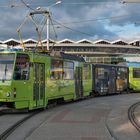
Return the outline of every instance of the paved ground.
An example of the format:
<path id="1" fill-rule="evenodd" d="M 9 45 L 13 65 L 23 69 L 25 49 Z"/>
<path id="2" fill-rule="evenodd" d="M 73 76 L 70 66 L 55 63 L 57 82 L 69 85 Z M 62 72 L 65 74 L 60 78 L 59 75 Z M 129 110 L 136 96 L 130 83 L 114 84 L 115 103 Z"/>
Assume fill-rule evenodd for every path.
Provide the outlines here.
<path id="1" fill-rule="evenodd" d="M 29 121 L 23 125 L 12 135 L 7 139 L 11 140 L 19 139 L 34 140 L 140 140 L 140 135 L 137 131 L 131 124 L 128 119 L 127 115 L 127 111 L 130 105 L 140 100 L 140 94 L 127 94 L 125 95 L 121 95 L 104 97 L 94 98 L 77 102 L 70 104 L 53 108 L 45 111 L 33 118 Z M 136 112 L 139 112 L 140 107 Z"/>
<path id="2" fill-rule="evenodd" d="M 140 123 L 140 106 L 138 106 L 135 110 L 134 115 L 135 113 L 136 120 L 137 118 L 139 125 Z"/>

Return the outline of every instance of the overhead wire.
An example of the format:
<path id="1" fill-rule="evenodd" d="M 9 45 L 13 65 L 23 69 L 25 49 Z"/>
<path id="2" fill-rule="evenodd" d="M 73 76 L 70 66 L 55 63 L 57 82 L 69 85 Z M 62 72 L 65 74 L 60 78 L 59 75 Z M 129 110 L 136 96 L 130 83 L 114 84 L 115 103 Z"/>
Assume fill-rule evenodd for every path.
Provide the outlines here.
<path id="1" fill-rule="evenodd" d="M 121 15 L 123 16 L 118 16 L 107 18 L 96 19 L 86 20 L 76 21 L 64 23 L 58 22 L 60 21 L 52 20 L 50 17 L 51 25 L 53 26 L 53 30 L 55 34 L 56 39 L 57 38 L 57 34 L 54 27 L 56 25 L 60 25 L 65 28 L 74 32 L 75 32 L 89 36 L 94 36 L 91 34 L 87 33 L 74 29 L 70 27 L 66 26 L 66 24 L 77 24 L 83 22 L 91 22 L 100 20 L 113 19 L 120 18 L 128 16 L 131 16 L 129 15 Z M 76 2 L 70 3 L 61 3 L 64 4 L 71 5 L 78 4 L 80 5 L 85 4 L 100 3 L 111 2 L 115 2 L 113 1 L 95 1 L 93 2 L 89 2 L 83 3 L 85 2 L 81 3 Z M 24 0 L 22 0 L 20 1 L 24 4 L 20 6 L 23 6 L 24 5 L 31 10 L 35 11 L 35 9 L 34 9 L 30 6 L 31 4 L 27 4 Z M 47 21 L 46 19 L 44 26 L 46 26 L 45 25 Z M 53 24 L 53 21 L 56 23 L 58 24 Z M 44 27 L 41 29 L 43 30 Z M 41 30 L 40 34 L 42 32 Z M 41 34 L 38 35 L 41 36 Z M 33 5 L 34 5 L 36 4 L 32 4 Z"/>
<path id="2" fill-rule="evenodd" d="M 42 33 L 44 27 L 47 21 L 47 20 L 45 21 L 44 26 L 42 27 L 41 31 L 39 31 L 39 28 L 38 25 L 35 23 L 35 21 L 33 20 L 33 17 L 30 18 L 34 24 L 36 28 L 36 30 L 38 35 L 38 38 L 39 40 L 38 40 L 41 43 L 41 45 L 43 47 L 43 45 L 41 40 L 41 33 Z M 53 23 L 51 19 L 50 15 L 47 18 L 49 18 L 53 27 L 53 31 L 54 31 L 56 39 L 57 38 L 57 34 L 53 25 Z M 23 0 L 21 0 L 23 4 L 25 4 L 26 7 L 30 8 L 32 10 L 35 10 L 31 8 L 30 6 L 27 5 Z M 37 44 L 38 45 L 38 44 Z M 43 48 L 42 49 L 43 49 Z"/>
<path id="3" fill-rule="evenodd" d="M 54 25 L 52 18 L 50 16 L 50 20 L 53 30 L 55 34 L 55 35 L 56 40 L 58 36 L 57 35 Z"/>
<path id="4" fill-rule="evenodd" d="M 42 30 L 44 29 L 39 30 L 41 29 L 39 28 L 43 22 L 44 18 L 44 16 L 39 25 L 37 24 L 33 18 L 33 16 L 29 16 L 30 19 L 33 23 L 35 25 L 38 38 L 38 43 L 37 41 L 36 48 L 39 43 L 40 43 L 41 46 L 43 51 L 44 51 L 43 44 L 41 38 Z M 45 22 L 46 24 L 46 21 Z M 44 27 L 43 26 L 43 28 L 44 28 Z"/>
<path id="5" fill-rule="evenodd" d="M 25 2 L 23 1 L 25 0 L 20 0 L 25 6 L 31 10 L 35 11 L 35 9 L 33 9 L 30 5 Z"/>
<path id="6" fill-rule="evenodd" d="M 133 4 L 138 3 L 140 3 L 140 1 L 138 0 L 115 0 L 117 1 L 111 0 L 104 0 L 100 1 L 96 0 L 97 1 L 93 1 L 81 2 L 64 2 L 60 4 L 63 5 L 72 5 L 70 6 L 75 5 L 91 5 L 97 3 L 101 3 L 99 4 L 104 3 L 102 4 L 107 3 L 115 3 L 113 2 L 118 3 L 126 4 L 129 3 L 135 3 Z M 44 6 L 44 3 L 38 2 L 39 3 L 36 2 L 35 4 L 35 2 L 31 4 L 32 3 L 28 3 L 28 5 L 24 0 L 20 0 L 22 4 L 18 3 L 20 4 L 15 3 L 17 4 L 12 3 L 11 5 L 0 5 L 0 8 L 10 8 L 23 7 L 24 6 L 30 9 L 31 10 L 36 10 L 31 7 L 32 6 Z M 51 2 L 48 2 L 51 0 L 46 1 L 51 4 Z"/>
<path id="7" fill-rule="evenodd" d="M 21 44 L 21 45 L 23 49 L 24 50 L 25 50 L 25 46 L 22 38 L 20 30 L 25 23 L 26 23 L 28 19 L 27 20 L 27 16 L 26 16 L 23 21 L 17 29 L 18 34 Z"/>
<path id="8" fill-rule="evenodd" d="M 22 4 L 18 3 L 20 4 L 15 3 L 17 4 L 12 3 L 11 5 L 0 5 L 1 8 L 7 8 L 11 7 L 9 8 L 23 7 L 24 6 L 30 9 L 31 10 L 36 10 L 30 6 L 44 6 L 44 3 L 39 2 L 29 3 L 27 4 L 24 0 L 20 0 Z M 68 2 L 70 3 L 64 2 L 60 4 L 63 5 L 91 5 L 97 3 L 104 3 L 102 4 L 107 3 L 114 3 L 114 1 L 112 0 L 105 1 L 105 0 L 100 1 L 96 0 L 98 1 L 94 1 L 80 2 Z M 51 5 L 51 2 L 48 2 L 51 0 L 48 0 L 47 3 L 49 4 L 50 3 Z M 120 3 L 120 1 L 115 1 L 118 3 Z"/>
<path id="9" fill-rule="evenodd" d="M 52 20 L 63 27 L 65 27 L 65 28 L 70 30 L 74 32 L 75 32 L 86 35 L 91 37 L 92 35 L 93 37 L 93 34 L 89 34 L 75 29 L 73 29 L 55 20 Z"/>
<path id="10" fill-rule="evenodd" d="M 41 35 L 44 27 L 47 21 L 47 20 L 44 15 L 43 18 L 38 25 L 37 23 L 36 23 L 32 16 L 30 16 L 29 12 L 26 17 L 25 17 L 23 21 L 19 26 L 17 29 L 18 35 L 20 39 L 22 48 L 25 50 L 25 47 L 24 42 L 21 35 L 21 29 L 23 26 L 24 25 L 25 25 L 28 19 L 30 19 L 34 25 L 35 26 L 38 37 L 38 41 L 36 45 L 37 46 L 40 42 L 42 48 L 43 46 L 43 44 L 41 40 Z M 38 28 L 43 24 L 43 25 L 40 30 L 40 28 Z M 44 21 L 44 24 L 43 23 Z M 43 48 L 42 49 L 43 51 Z"/>
<path id="11" fill-rule="evenodd" d="M 57 32 L 56 32 L 53 21 L 50 15 L 49 17 L 51 22 L 51 26 L 52 25 L 55 36 L 56 41 L 58 38 Z M 51 50 L 53 50 L 53 48 L 56 42 L 54 40 Z"/>
<path id="12" fill-rule="evenodd" d="M 127 17 L 132 16 L 130 15 L 119 15 L 121 16 L 108 17 L 101 18 L 93 19 L 81 20 L 77 21 L 65 22 L 62 23 L 61 21 L 62 24 L 79 24 L 80 23 L 81 24 L 83 22 L 92 22 L 105 20 L 110 19 L 115 19 Z M 56 23 L 55 25 L 57 25 Z"/>
<path id="13" fill-rule="evenodd" d="M 59 21 L 53 20 L 55 19 L 50 18 L 51 24 L 53 26 L 53 30 L 55 34 L 56 40 L 57 38 L 57 34 L 54 26 L 57 25 L 59 25 L 65 28 L 74 32 L 75 32 L 86 35 L 91 37 L 92 36 L 94 35 L 92 34 L 86 33 L 72 28 L 65 25 L 66 24 L 79 23 L 83 22 L 81 21 L 79 21 L 67 23 L 63 23 Z M 99 19 L 87 20 L 82 21 L 84 22 L 95 21 L 100 20 L 111 19 L 109 18 L 104 18 L 103 19 Z M 130 16 L 128 15 L 122 15 L 124 16 L 111 17 L 112 19 L 116 18 L 120 18 L 126 16 Z M 46 24 L 47 20 L 46 22 L 43 24 Z M 54 22 L 57 24 L 52 23 Z M 42 29 L 43 31 L 44 26 Z"/>

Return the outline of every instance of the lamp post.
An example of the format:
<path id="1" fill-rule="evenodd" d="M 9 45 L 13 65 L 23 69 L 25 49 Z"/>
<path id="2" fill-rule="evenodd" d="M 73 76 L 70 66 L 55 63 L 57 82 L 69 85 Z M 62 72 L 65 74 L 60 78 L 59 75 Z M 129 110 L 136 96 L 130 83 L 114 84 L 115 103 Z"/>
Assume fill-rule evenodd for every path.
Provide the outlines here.
<path id="1" fill-rule="evenodd" d="M 50 8 L 56 5 L 61 3 L 61 1 L 57 1 L 57 2 L 49 6 L 48 7 L 49 15 L 48 13 L 47 22 L 47 49 L 49 52 L 49 37 L 50 31 L 49 33 L 50 27 L 49 29 L 50 19 Z"/>
<path id="2" fill-rule="evenodd" d="M 46 16 L 48 16 L 47 19 L 47 29 L 46 27 L 47 33 L 46 31 L 47 35 L 47 39 L 46 37 L 47 43 L 47 49 L 49 52 L 49 33 L 50 27 L 49 29 L 50 19 L 50 8 L 56 5 L 61 3 L 61 1 L 57 1 L 57 2 L 47 7 L 48 9 L 49 14 Z"/>
<path id="3" fill-rule="evenodd" d="M 49 52 L 49 32 L 50 34 L 49 30 L 50 30 L 49 26 L 50 14 L 49 12 L 47 19 L 47 29 L 46 27 L 47 33 L 46 31 L 47 35 L 46 33 L 47 37 L 46 35 L 47 39 L 46 37 L 47 45 L 47 49 Z"/>

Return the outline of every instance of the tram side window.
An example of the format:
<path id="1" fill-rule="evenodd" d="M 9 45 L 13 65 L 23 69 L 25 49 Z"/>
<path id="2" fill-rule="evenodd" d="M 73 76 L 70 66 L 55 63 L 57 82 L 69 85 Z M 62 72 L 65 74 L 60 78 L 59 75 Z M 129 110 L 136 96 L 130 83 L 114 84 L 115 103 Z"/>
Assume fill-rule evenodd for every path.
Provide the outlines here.
<path id="1" fill-rule="evenodd" d="M 125 68 L 118 68 L 117 71 L 117 79 L 126 79 L 127 77 L 127 69 Z"/>
<path id="2" fill-rule="evenodd" d="M 64 72 L 63 67 L 63 61 L 61 60 L 56 60 L 52 59 L 51 64 L 51 73 L 50 73 L 52 81 L 53 80 L 58 80 L 63 79 Z"/>
<path id="3" fill-rule="evenodd" d="M 63 76 L 65 80 L 70 80 L 74 79 L 74 63 L 72 62 L 64 61 L 64 66 L 63 64 L 64 73 L 63 71 L 64 76 Z"/>
<path id="4" fill-rule="evenodd" d="M 29 80 L 29 56 L 24 54 L 19 54 L 18 56 L 17 54 L 15 67 L 14 74 L 14 80 Z"/>
<path id="5" fill-rule="evenodd" d="M 65 79 L 63 80 L 73 79 L 74 77 L 74 64 L 72 62 L 59 60 L 52 60 L 51 63 L 51 79 L 54 80 L 60 80 Z"/>
<path id="6" fill-rule="evenodd" d="M 98 77 L 98 79 L 105 79 L 107 76 L 107 72 L 104 71 L 107 71 L 103 68 L 97 68 L 95 69 L 96 71 L 96 77 Z"/>
<path id="7" fill-rule="evenodd" d="M 91 74 L 91 66 L 89 64 L 85 64 L 84 67 L 84 73 L 83 71 L 84 77 L 83 77 L 86 81 L 86 79 L 90 79 L 90 74 L 91 76 L 90 72 Z"/>
<path id="8" fill-rule="evenodd" d="M 133 78 L 140 78 L 140 68 L 133 68 Z"/>

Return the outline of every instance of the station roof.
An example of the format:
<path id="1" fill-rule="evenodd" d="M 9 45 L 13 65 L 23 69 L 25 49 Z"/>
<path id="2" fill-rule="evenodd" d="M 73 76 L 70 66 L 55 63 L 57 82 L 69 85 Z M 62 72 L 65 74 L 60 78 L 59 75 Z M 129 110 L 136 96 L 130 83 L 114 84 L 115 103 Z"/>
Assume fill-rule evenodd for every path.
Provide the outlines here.
<path id="1" fill-rule="evenodd" d="M 19 41 L 15 39 L 11 38 L 11 39 L 6 40 L 1 43 L 6 44 L 10 46 L 15 46 L 20 44 L 20 41 Z"/>
<path id="2" fill-rule="evenodd" d="M 78 43 L 83 44 L 93 44 L 93 42 L 87 39 L 83 39 L 76 42 L 77 43 L 80 44 Z"/>
<path id="3" fill-rule="evenodd" d="M 116 40 L 114 41 L 110 43 L 113 44 L 116 45 L 114 44 L 119 45 L 128 45 L 128 43 L 120 39 L 118 40 Z"/>
<path id="4" fill-rule="evenodd" d="M 49 43 L 55 43 L 55 41 L 51 39 L 49 39 Z M 43 43 L 47 43 L 47 39 L 46 39 L 41 42 Z"/>
<path id="5" fill-rule="evenodd" d="M 101 40 L 94 41 L 94 44 L 110 44 L 112 43 L 107 40 L 99 39 Z"/>
<path id="6" fill-rule="evenodd" d="M 57 42 L 60 44 L 67 43 L 65 44 L 69 43 L 67 44 L 71 43 L 75 43 L 76 42 L 70 39 L 65 39 Z"/>
<path id="7" fill-rule="evenodd" d="M 30 38 L 29 39 L 22 41 L 26 44 L 36 44 L 38 41 Z"/>

